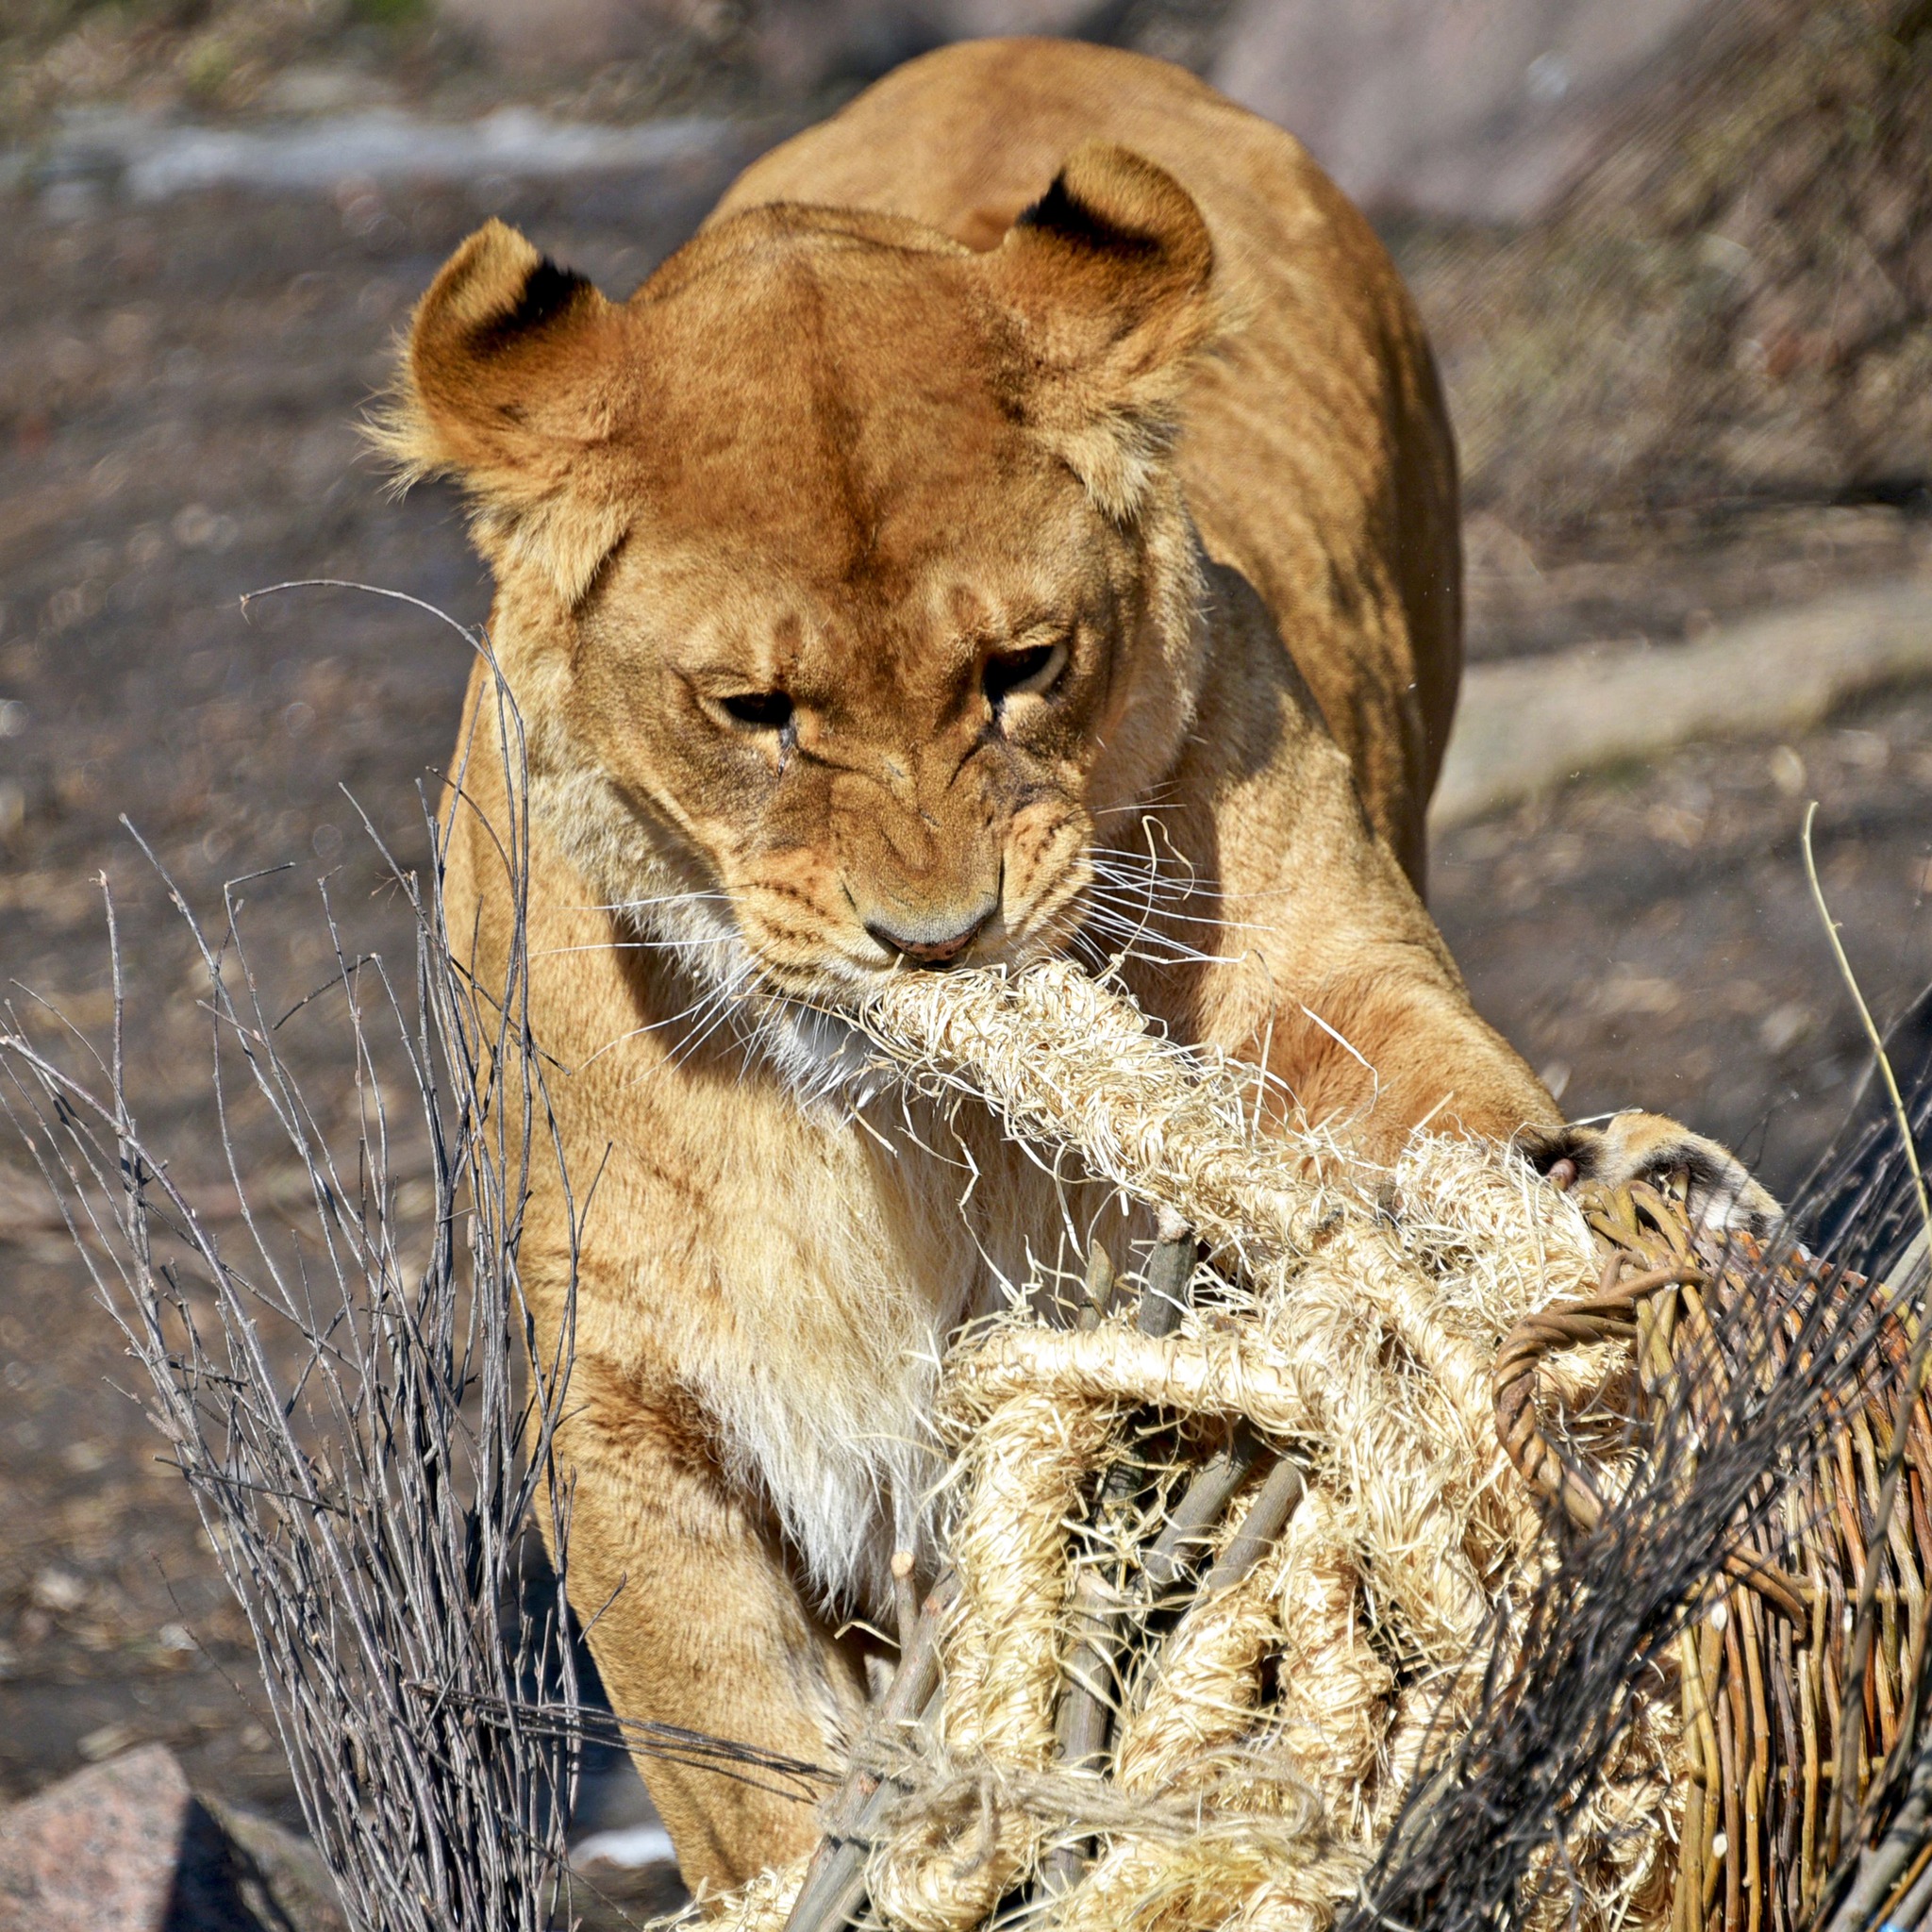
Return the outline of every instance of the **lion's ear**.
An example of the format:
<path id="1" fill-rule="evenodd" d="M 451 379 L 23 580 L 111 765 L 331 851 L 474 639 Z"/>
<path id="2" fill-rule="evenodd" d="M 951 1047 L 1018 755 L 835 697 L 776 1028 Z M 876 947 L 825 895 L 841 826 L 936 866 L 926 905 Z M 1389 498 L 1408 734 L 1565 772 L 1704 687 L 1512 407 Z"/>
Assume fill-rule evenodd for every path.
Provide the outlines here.
<path id="1" fill-rule="evenodd" d="M 622 351 L 623 313 L 584 278 L 559 268 L 513 229 L 493 219 L 467 239 L 443 266 L 416 309 L 395 393 L 370 432 L 408 483 L 430 475 L 452 475 L 472 499 L 479 546 L 493 563 L 506 556 L 539 562 L 550 572 L 566 602 L 575 604 L 623 533 L 625 518 L 613 491 L 599 486 L 597 455 L 617 425 L 627 378 Z"/>
<path id="2" fill-rule="evenodd" d="M 1021 325 L 1023 413 L 1052 441 L 1110 515 L 1130 518 L 1145 493 L 1152 468 L 1176 423 L 1189 363 L 1214 332 L 1213 245 L 1196 203 L 1168 173 L 1125 148 L 1094 142 L 1069 157 L 1045 194 L 1021 214 L 987 263 Z"/>

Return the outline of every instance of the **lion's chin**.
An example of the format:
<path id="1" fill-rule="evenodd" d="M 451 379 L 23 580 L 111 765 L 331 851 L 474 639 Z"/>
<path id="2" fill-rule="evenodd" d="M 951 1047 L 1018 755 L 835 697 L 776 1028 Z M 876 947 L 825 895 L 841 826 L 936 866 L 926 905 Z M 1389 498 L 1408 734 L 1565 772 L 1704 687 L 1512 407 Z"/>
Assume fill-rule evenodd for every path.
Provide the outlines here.
<path id="1" fill-rule="evenodd" d="M 1044 929 L 940 969 L 907 966 L 869 970 L 843 957 L 812 968 L 761 959 L 753 946 L 741 956 L 741 983 L 758 981 L 758 993 L 744 1003 L 753 1024 L 739 1032 L 748 1050 L 763 1058 L 808 1111 L 846 1116 L 864 1108 L 894 1084 L 896 1075 L 868 1041 L 860 1017 L 868 997 L 902 972 L 936 971 L 947 974 L 987 970 L 1010 974 L 1066 950 L 1065 935 Z"/>
<path id="2" fill-rule="evenodd" d="M 860 1015 L 868 994 L 890 982 L 891 972 L 857 974 L 847 972 L 825 975 L 806 991 L 795 973 L 769 978 L 745 1044 L 779 1074 L 807 1112 L 843 1119 L 862 1109 L 895 1084 L 897 1073 L 882 1060 L 863 1030 Z M 1026 962 L 1016 954 L 1011 957 L 973 961 L 973 965 L 1012 970 Z"/>
<path id="3" fill-rule="evenodd" d="M 874 976 L 841 962 L 837 970 L 809 970 L 791 961 L 781 966 L 761 960 L 748 948 L 733 976 L 737 1008 L 731 1027 L 746 1056 L 775 1072 L 807 1113 L 842 1119 L 869 1104 L 891 1080 L 857 1021 Z"/>

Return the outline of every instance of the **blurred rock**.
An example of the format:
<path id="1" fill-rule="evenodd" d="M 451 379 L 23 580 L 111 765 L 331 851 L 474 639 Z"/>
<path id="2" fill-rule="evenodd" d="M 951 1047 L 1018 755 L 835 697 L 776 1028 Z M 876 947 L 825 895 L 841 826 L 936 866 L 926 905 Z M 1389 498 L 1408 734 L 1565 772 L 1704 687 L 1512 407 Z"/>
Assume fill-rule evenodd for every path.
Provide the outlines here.
<path id="1" fill-rule="evenodd" d="M 313 1849 L 272 1822 L 196 1798 L 172 1751 L 153 1744 L 71 1776 L 0 1816 L 0 1932 L 347 1932 L 325 1870 Z"/>
<path id="2" fill-rule="evenodd" d="M 1103 0 L 767 0 L 757 11 L 756 44 L 758 64 L 770 84 L 782 91 L 808 90 L 834 77 L 872 79 L 919 54 L 958 40 L 1014 35 L 1074 36 L 1113 9 Z"/>
<path id="3" fill-rule="evenodd" d="M 173 1754 L 155 1746 L 67 1779 L 0 1818 L 0 1925 L 8 1932 L 158 1932 L 165 1924 L 192 1798 Z"/>
<path id="4" fill-rule="evenodd" d="M 1550 207 L 1588 161 L 1610 113 L 1642 93 L 1672 62 L 1674 43 L 1714 0 L 1359 0 L 1346 7 L 1325 0 L 1239 0 L 1210 77 L 1231 96 L 1296 133 L 1350 195 L 1369 208 L 1493 220 L 1527 220 Z"/>
<path id="5" fill-rule="evenodd" d="M 565 72 L 647 55 L 668 39 L 687 35 L 724 9 L 697 0 L 441 0 L 441 12 L 447 19 L 484 43 L 496 58 L 514 67 Z"/>
<path id="6" fill-rule="evenodd" d="M 607 62 L 648 58 L 676 41 L 718 49 L 735 42 L 747 46 L 764 81 L 783 93 L 808 91 L 835 78 L 872 79 L 906 59 L 955 40 L 1001 35 L 1074 33 L 1111 9 L 1108 0 L 440 0 L 442 13 L 510 66 L 553 71 L 581 70 Z"/>

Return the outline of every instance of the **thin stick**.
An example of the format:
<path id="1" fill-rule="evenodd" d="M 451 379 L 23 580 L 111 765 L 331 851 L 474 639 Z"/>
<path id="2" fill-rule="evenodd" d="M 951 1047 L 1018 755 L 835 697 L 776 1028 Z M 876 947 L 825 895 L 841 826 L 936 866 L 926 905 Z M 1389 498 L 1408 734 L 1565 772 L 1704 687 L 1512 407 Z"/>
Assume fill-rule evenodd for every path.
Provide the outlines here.
<path id="1" fill-rule="evenodd" d="M 1062 1760 L 1069 1769 L 1092 1769 L 1103 1760 L 1111 1714 L 1111 1700 L 1102 1695 L 1102 1684 L 1110 1681 L 1127 1637 L 1124 1616 L 1116 1604 L 1109 1618 L 1090 1633 L 1069 1661 L 1069 1689 L 1062 1708 L 1074 1707 L 1078 1721 L 1091 1727 L 1076 1731 L 1071 1723 L 1062 1726 Z M 1273 1545 L 1307 1491 L 1301 1467 L 1285 1456 L 1275 1463 L 1202 1588 L 1203 1600 L 1241 1582 Z M 1178 1572 L 1177 1549 L 1217 1514 L 1260 1452 L 1259 1441 L 1245 1432 L 1193 1477 L 1168 1530 L 1180 1529 L 1169 1544 L 1166 1531 L 1143 1567 L 1155 1591 L 1163 1590 Z M 1063 1892 L 1076 1881 L 1091 1854 L 1085 1840 L 1058 1845 L 1042 1865 L 1041 1885 L 1048 1896 Z M 1074 1674 L 1083 1663 L 1090 1669 L 1104 1668 L 1108 1678 L 1096 1680 Z M 1073 1754 L 1085 1746 L 1089 1753 L 1084 1760 Z"/>
<path id="2" fill-rule="evenodd" d="M 1174 1211 L 1162 1208 L 1157 1220 L 1157 1245 L 1151 1257 L 1142 1291 L 1137 1309 L 1136 1324 L 1141 1334 L 1156 1338 L 1170 1336 L 1178 1327 L 1187 1304 L 1189 1289 L 1197 1257 L 1197 1245 L 1192 1232 Z"/>
<path id="3" fill-rule="evenodd" d="M 1273 1546 L 1306 1494 L 1304 1471 L 1291 1457 L 1284 1456 L 1276 1461 L 1224 1550 L 1212 1567 L 1203 1588 L 1204 1599 L 1218 1594 L 1242 1580 Z"/>
<path id="4" fill-rule="evenodd" d="M 903 1549 L 895 1552 L 891 1559 L 891 1570 L 893 1584 L 899 1648 L 902 1659 L 910 1654 L 917 1641 L 919 1625 L 919 1604 L 913 1580 L 914 1557 L 912 1551 Z"/>
<path id="5" fill-rule="evenodd" d="M 892 1799 L 891 1784 L 863 1764 L 851 1774 L 826 1812 L 824 1830 L 785 1924 L 785 1932 L 822 1932 L 849 1924 L 865 1899 L 865 1860 L 873 1834 Z M 923 1727 L 936 1712 L 941 1671 L 939 1637 L 941 1624 L 957 1596 L 958 1579 L 949 1568 L 926 1597 L 911 1641 L 868 1727 L 878 1737 L 915 1722 Z"/>
<path id="6" fill-rule="evenodd" d="M 1199 1539 L 1212 1526 L 1258 1457 L 1263 1448 L 1262 1440 L 1244 1424 L 1236 1429 L 1228 1444 L 1208 1459 L 1191 1479 L 1162 1530 L 1143 1560 L 1142 1571 L 1151 1599 L 1156 1599 L 1175 1582 L 1183 1570 L 1185 1546 Z"/>
<path id="7" fill-rule="evenodd" d="M 1848 1790 L 1856 1787 L 1863 1724 L 1864 1686 L 1874 1632 L 1880 1557 L 1887 1541 L 1913 1415 L 1924 1383 L 1932 1324 L 1922 1321 L 1911 1351 L 1867 1550 L 1852 1647 L 1845 1676 L 1830 1820 L 1825 1841 L 1825 1858 L 1835 1863 L 1840 1843 Z M 1932 1203 L 1917 1154 L 1909 1113 L 1904 1103 L 1882 1036 L 1874 1020 L 1840 940 L 1839 924 L 1831 916 L 1819 877 L 1811 836 L 1818 802 L 1807 805 L 1801 840 L 1807 880 L 1839 968 L 1870 1041 L 1896 1120 L 1924 1224 L 1932 1238 Z M 1879 1882 L 1875 1870 L 1854 1881 L 1831 1922 L 1833 1926 L 1859 1924 L 1884 1895 L 1864 1904 L 1866 1890 Z"/>
<path id="8" fill-rule="evenodd" d="M 1075 1638 L 1064 1668 L 1066 1682 L 1057 1721 L 1059 1762 L 1069 1770 L 1095 1771 L 1103 1760 L 1112 1708 L 1111 1688 L 1124 1639 L 1123 1600 L 1096 1565 L 1087 1567 L 1076 1585 L 1068 1621 Z M 1171 1335 L 1180 1323 L 1198 1252 L 1191 1231 L 1170 1210 L 1161 1211 L 1135 1321 L 1141 1334 L 1157 1337 Z M 1094 1521 L 1102 1524 L 1130 1499 L 1141 1479 L 1130 1462 L 1123 1457 L 1108 1471 L 1095 1504 Z M 1056 1846 L 1043 1864 L 1041 1883 L 1049 1893 L 1064 1890 L 1085 1866 L 1087 1854 L 1082 1842 Z"/>
<path id="9" fill-rule="evenodd" d="M 1899 1928 L 1899 1932 L 1916 1932 L 1932 1909 L 1932 1863 L 1928 1863 L 1925 1868 L 1916 1878 L 1899 1905 L 1889 1916 L 1888 1923 Z"/>
<path id="10" fill-rule="evenodd" d="M 1872 1045 L 1894 1118 L 1900 1130 L 1905 1157 L 1912 1178 L 1928 1244 L 1932 1244 L 1932 1196 L 1918 1156 L 1909 1116 L 1881 1034 L 1874 1022 L 1840 938 L 1840 924 L 1832 918 L 1822 890 L 1812 846 L 1812 825 L 1818 807 L 1815 800 L 1808 805 L 1801 833 L 1807 879 L 1838 966 Z"/>

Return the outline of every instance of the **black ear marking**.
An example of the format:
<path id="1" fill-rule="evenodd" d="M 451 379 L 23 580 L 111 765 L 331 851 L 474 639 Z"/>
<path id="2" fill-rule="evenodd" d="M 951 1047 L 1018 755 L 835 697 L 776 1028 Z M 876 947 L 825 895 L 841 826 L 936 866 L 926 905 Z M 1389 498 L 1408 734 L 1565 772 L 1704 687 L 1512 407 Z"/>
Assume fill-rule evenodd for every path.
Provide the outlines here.
<path id="1" fill-rule="evenodd" d="M 484 355 L 504 348 L 521 337 L 553 323 L 585 297 L 595 293 L 593 286 L 585 276 L 562 268 L 547 256 L 540 258 L 528 273 L 516 298 L 508 309 L 472 325 L 468 332 L 468 346 L 474 354 Z"/>
<path id="2" fill-rule="evenodd" d="M 1045 192 L 1015 219 L 1014 226 L 1043 231 L 1074 247 L 1108 252 L 1151 254 L 1160 252 L 1159 239 L 1121 225 L 1070 192 L 1064 169 L 1055 178 Z"/>
<path id="3" fill-rule="evenodd" d="M 1029 264 L 1044 284 L 1060 283 L 1055 300 L 1068 299 L 1067 283 L 1085 283 L 1091 299 L 1119 307 L 1144 321 L 1163 311 L 1194 342 L 1211 328 L 1212 309 L 1208 295 L 1214 261 L 1213 242 L 1201 209 L 1178 180 L 1152 161 L 1128 149 L 1106 142 L 1088 142 L 1068 156 L 1045 192 L 1016 218 L 1002 254 Z"/>

